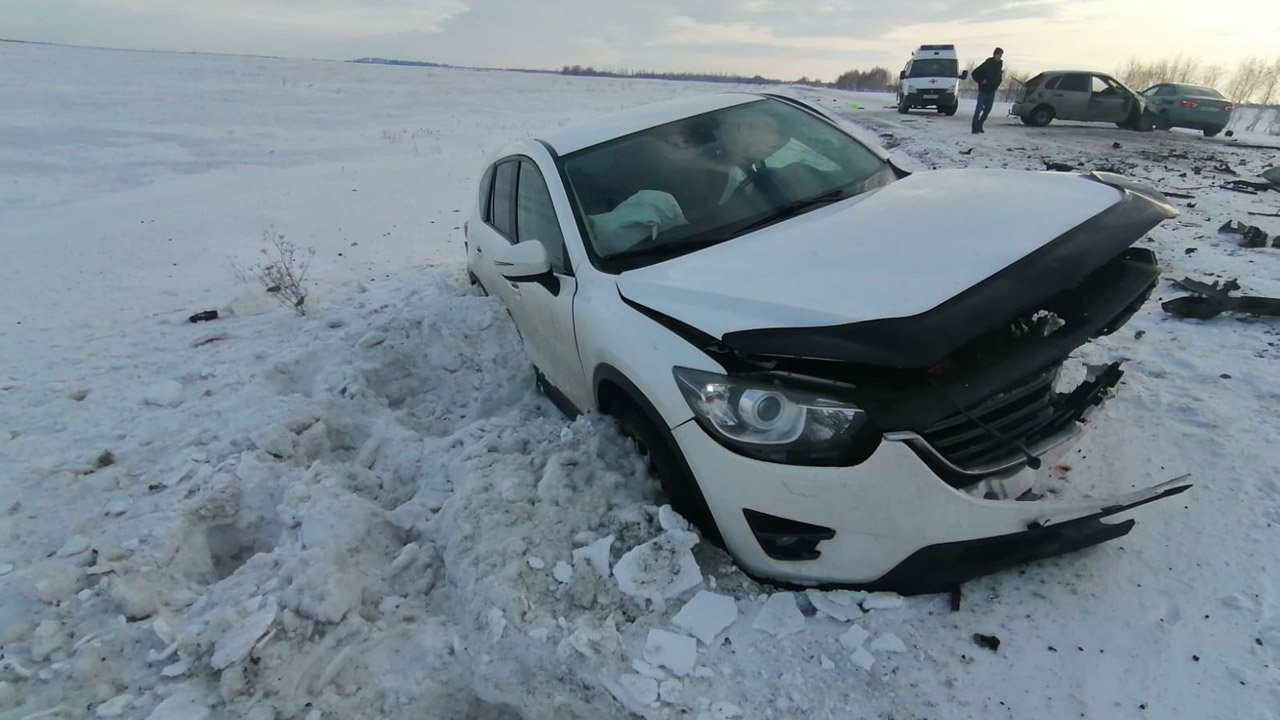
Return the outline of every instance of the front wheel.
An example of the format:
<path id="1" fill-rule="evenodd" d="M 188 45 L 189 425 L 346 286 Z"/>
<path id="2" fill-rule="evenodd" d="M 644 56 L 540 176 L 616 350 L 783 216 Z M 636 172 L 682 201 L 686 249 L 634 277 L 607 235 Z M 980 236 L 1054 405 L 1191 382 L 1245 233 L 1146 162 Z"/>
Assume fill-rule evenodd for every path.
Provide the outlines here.
<path id="1" fill-rule="evenodd" d="M 1170 130 L 1173 126 L 1172 121 L 1167 111 L 1161 111 L 1156 121 L 1156 127 L 1161 130 Z"/>
<path id="2" fill-rule="evenodd" d="M 897 111 L 901 114 L 906 114 L 909 112 L 910 106 L 906 97 L 904 97 L 899 100 Z"/>
<path id="3" fill-rule="evenodd" d="M 947 109 L 940 111 L 949 116 L 953 116 L 957 113 L 958 109 L 958 100 L 945 108 Z"/>
<path id="4" fill-rule="evenodd" d="M 699 528 L 704 538 L 716 545 L 723 547 L 723 540 L 703 495 L 669 432 L 660 429 L 635 403 L 628 400 L 620 400 L 607 410 L 618 422 L 623 434 L 634 441 L 642 457 L 646 459 L 651 473 L 657 477 L 673 508 L 681 515 Z"/>

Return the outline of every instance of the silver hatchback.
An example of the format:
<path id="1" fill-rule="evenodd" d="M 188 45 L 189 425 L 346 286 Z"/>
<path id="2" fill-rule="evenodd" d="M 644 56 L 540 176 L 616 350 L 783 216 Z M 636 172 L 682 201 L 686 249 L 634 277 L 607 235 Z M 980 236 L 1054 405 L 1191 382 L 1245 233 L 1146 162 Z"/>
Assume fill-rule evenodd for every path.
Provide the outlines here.
<path id="1" fill-rule="evenodd" d="M 1153 130 L 1158 117 L 1143 97 L 1107 74 L 1090 71 L 1048 71 L 1040 74 L 1027 81 L 1020 91 L 1010 113 L 1021 118 L 1023 123 L 1035 127 L 1044 127 L 1056 119 L 1113 123 L 1122 128 L 1143 131 Z"/>

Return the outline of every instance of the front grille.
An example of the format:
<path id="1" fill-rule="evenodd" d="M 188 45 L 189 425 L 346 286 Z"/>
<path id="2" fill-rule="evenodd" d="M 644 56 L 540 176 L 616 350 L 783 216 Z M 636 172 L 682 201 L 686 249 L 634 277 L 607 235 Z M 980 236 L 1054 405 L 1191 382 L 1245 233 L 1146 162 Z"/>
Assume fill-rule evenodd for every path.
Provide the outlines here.
<path id="1" fill-rule="evenodd" d="M 921 435 L 934 450 L 952 464 L 964 470 L 973 470 L 1022 457 L 1022 453 L 1010 439 L 1029 446 L 1054 434 L 1074 420 L 1074 413 L 1061 411 L 1058 394 L 1053 388 L 1060 366 L 1056 365 L 1007 390 L 1000 392 L 965 410 L 967 414 L 957 412 L 930 426 Z"/>

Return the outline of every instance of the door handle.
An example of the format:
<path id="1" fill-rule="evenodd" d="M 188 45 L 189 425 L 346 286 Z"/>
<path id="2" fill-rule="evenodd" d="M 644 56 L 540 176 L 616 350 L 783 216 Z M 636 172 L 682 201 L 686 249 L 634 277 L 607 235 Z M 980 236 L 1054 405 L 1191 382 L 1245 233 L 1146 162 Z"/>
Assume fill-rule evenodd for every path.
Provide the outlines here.
<path id="1" fill-rule="evenodd" d="M 483 251 L 481 246 L 477 245 L 476 249 L 476 253 L 479 255 L 483 255 Z"/>

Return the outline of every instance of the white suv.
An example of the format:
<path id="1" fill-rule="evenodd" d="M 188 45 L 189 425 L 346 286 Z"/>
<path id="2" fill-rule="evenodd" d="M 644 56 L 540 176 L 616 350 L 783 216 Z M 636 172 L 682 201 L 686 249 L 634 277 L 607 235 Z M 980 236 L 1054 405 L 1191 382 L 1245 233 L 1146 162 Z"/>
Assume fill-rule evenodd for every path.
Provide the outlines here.
<path id="1" fill-rule="evenodd" d="M 792 98 L 726 93 L 647 106 L 518 142 L 499 153 L 485 171 L 466 231 L 468 272 L 511 311 L 544 391 L 569 414 L 596 410 L 614 416 L 645 452 L 673 505 L 754 575 L 792 582 L 881 587 L 908 593 L 938 591 L 1007 565 L 1098 543 L 1128 533 L 1133 520 L 1108 525 L 1100 519 L 1186 488 L 1172 482 L 1115 498 L 1033 502 L 988 498 L 993 488 L 1015 486 L 1077 435 L 1085 415 L 1106 396 L 1121 374 L 1117 363 L 1075 387 L 1058 388 L 1061 363 L 1076 347 L 1123 324 L 1158 282 L 1153 253 L 1133 246 L 1152 226 L 1176 214 L 1158 193 L 1117 176 L 946 169 L 907 176 L 880 149 L 858 141 L 834 120 Z"/>

